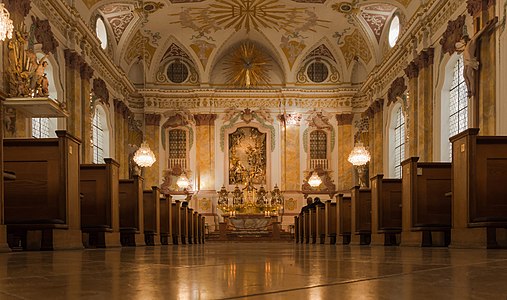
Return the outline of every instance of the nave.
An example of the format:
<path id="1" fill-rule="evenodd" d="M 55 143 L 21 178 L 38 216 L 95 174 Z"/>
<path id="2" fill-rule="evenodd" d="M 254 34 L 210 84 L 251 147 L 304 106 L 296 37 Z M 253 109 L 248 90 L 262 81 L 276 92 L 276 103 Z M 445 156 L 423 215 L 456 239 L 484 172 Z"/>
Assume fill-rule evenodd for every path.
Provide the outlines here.
<path id="1" fill-rule="evenodd" d="M 289 243 L 209 243 L 205 245 L 192 245 L 99 249 L 79 251 L 15 252 L 0 256 L 0 285 L 0 299 L 199 299 L 236 299 L 240 298 L 257 299 L 505 299 L 507 295 L 507 252 L 500 250 L 402 247 L 371 247 L 297 244 Z"/>

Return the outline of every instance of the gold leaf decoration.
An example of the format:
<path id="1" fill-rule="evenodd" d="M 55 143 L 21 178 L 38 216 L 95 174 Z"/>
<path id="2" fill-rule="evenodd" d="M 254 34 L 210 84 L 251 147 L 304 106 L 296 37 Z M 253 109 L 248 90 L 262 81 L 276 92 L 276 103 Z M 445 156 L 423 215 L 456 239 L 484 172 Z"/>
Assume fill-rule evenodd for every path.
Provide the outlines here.
<path id="1" fill-rule="evenodd" d="M 269 85 L 270 78 L 269 73 L 271 67 L 269 63 L 270 59 L 268 55 L 258 48 L 251 42 L 245 42 L 235 49 L 232 52 L 224 61 L 225 66 L 224 69 L 228 83 L 237 87 L 244 87 L 248 88 L 263 85 Z"/>

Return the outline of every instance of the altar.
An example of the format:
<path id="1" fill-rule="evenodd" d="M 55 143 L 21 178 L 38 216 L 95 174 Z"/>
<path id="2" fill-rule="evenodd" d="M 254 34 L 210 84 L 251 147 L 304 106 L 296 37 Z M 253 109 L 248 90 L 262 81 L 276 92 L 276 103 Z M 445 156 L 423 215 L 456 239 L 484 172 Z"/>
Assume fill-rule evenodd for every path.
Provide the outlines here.
<path id="1" fill-rule="evenodd" d="M 235 216 L 224 215 L 222 224 L 220 222 L 220 236 L 222 240 L 255 239 L 263 238 L 269 240 L 271 239 L 275 240 L 280 239 L 280 224 L 278 216 L 267 216 L 264 214 L 239 214 Z"/>

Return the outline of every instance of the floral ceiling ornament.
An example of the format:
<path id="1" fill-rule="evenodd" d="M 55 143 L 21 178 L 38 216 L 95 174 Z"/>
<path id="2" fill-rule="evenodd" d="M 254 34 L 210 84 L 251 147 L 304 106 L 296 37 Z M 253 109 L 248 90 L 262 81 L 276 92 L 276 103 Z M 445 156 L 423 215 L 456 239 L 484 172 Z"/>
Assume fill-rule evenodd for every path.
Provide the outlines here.
<path id="1" fill-rule="evenodd" d="M 225 60 L 225 65 L 224 70 L 228 83 L 234 86 L 245 88 L 255 87 L 261 85 L 269 85 L 270 78 L 269 73 L 271 67 L 269 63 L 270 59 L 266 53 L 258 48 L 251 42 L 245 42 L 233 51 Z"/>

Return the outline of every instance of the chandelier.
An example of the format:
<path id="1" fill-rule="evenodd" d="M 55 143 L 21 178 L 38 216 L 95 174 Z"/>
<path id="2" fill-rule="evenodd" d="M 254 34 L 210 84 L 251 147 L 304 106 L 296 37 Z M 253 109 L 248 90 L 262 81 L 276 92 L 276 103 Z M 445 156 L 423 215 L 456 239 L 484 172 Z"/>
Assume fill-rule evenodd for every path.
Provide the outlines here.
<path id="1" fill-rule="evenodd" d="M 185 173 L 186 172 L 183 172 L 178 179 L 176 183 L 179 188 L 182 189 L 186 189 L 189 185 L 189 180 Z"/>
<path id="2" fill-rule="evenodd" d="M 133 159 L 136 163 L 138 165 L 141 167 L 150 167 L 155 163 L 156 159 L 156 158 L 153 152 L 146 141 L 144 141 L 141 145 L 139 149 L 135 152 Z"/>
<path id="3" fill-rule="evenodd" d="M 10 15 L 8 11 L 5 7 L 3 3 L 0 3 L 0 40 L 4 41 L 6 38 L 10 39 L 12 38 L 13 28 L 14 30 L 13 22 L 10 18 Z"/>
<path id="4" fill-rule="evenodd" d="M 348 158 L 348 160 L 352 165 L 357 166 L 361 166 L 367 164 L 370 160 L 371 159 L 370 154 L 366 148 L 361 144 L 363 143 L 358 143 L 353 149 L 350 154 Z"/>
<path id="5" fill-rule="evenodd" d="M 308 184 L 312 187 L 314 188 L 320 186 L 322 184 L 322 180 L 319 176 L 316 171 L 314 171 L 308 180 Z"/>

